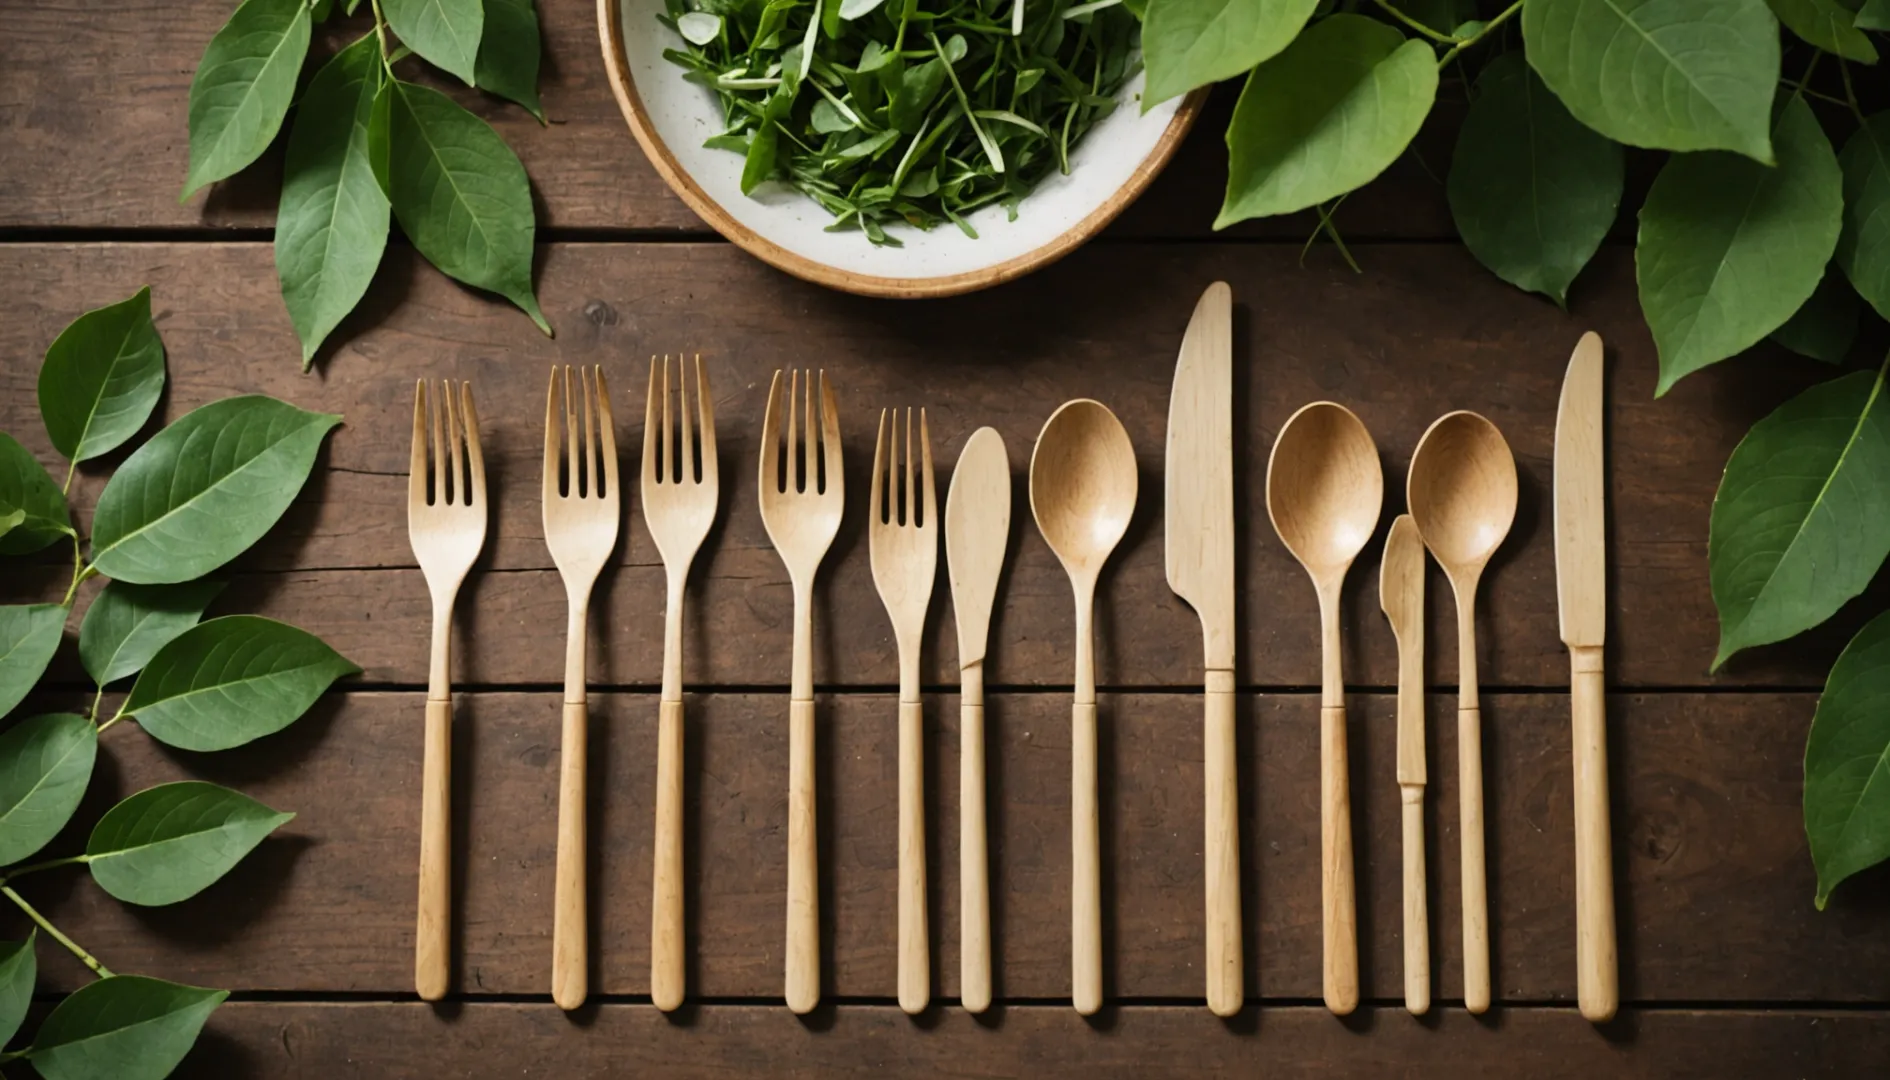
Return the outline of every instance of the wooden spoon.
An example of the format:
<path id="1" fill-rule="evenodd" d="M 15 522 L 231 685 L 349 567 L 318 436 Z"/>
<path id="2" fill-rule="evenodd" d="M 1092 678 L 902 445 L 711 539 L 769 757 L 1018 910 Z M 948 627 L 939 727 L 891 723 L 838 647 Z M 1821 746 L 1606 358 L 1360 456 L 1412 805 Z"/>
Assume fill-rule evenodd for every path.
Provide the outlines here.
<path id="1" fill-rule="evenodd" d="M 1267 512 L 1284 544 L 1308 571 L 1318 594 L 1322 626 L 1321 785 L 1322 895 L 1324 942 L 1324 1000 L 1334 1015 L 1348 1015 L 1359 1001 L 1353 856 L 1338 602 L 1345 573 L 1376 527 L 1383 501 L 1383 479 L 1375 444 L 1361 421 L 1349 410 L 1332 402 L 1315 402 L 1298 410 L 1283 427 L 1269 457 L 1267 476 Z"/>
<path id="2" fill-rule="evenodd" d="M 1047 420 L 1033 451 L 1030 470 L 1030 500 L 1037 526 L 1069 575 L 1075 598 L 1076 671 L 1072 721 L 1072 987 L 1074 1006 L 1082 1016 L 1096 1013 L 1102 1001 L 1101 916 L 1097 784 L 1096 699 L 1092 633 L 1093 598 L 1098 573 L 1126 531 L 1137 499 L 1138 475 L 1133 448 L 1121 423 L 1107 407 L 1093 400 L 1079 399 L 1065 403 Z"/>
<path id="3" fill-rule="evenodd" d="M 1513 523 L 1517 505 L 1517 479 L 1513 456 L 1500 431 L 1482 415 L 1459 410 L 1437 419 L 1426 432 L 1415 449 L 1407 480 L 1407 503 L 1427 547 L 1445 571 L 1454 592 L 1458 614 L 1459 689 L 1458 739 L 1465 994 L 1465 1008 L 1473 1014 L 1488 1010 L 1491 1000 L 1480 722 L 1474 617 L 1475 597 L 1482 572 Z"/>

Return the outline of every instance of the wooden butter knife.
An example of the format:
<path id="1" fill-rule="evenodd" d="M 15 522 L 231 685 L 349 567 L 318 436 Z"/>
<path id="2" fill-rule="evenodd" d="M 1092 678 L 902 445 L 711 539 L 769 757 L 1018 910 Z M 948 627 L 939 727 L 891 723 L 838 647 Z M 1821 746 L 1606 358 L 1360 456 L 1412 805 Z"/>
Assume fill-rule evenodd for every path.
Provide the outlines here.
<path id="1" fill-rule="evenodd" d="M 1431 995 L 1423 805 L 1426 782 L 1424 691 L 1423 679 L 1425 546 L 1414 519 L 1407 513 L 1396 518 L 1388 535 L 1381 567 L 1381 604 L 1398 644 L 1397 737 L 1396 773 L 1402 807 L 1403 866 L 1403 927 L 1406 1005 L 1409 1012 L 1419 1016 L 1428 1010 Z"/>

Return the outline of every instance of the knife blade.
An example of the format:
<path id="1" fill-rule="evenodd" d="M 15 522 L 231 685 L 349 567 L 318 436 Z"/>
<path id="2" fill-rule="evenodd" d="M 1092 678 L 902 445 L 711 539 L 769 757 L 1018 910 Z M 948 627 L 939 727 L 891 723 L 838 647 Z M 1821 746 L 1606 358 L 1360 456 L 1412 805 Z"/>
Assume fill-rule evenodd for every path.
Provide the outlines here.
<path id="1" fill-rule="evenodd" d="M 1165 574 L 1172 590 L 1193 607 L 1202 622 L 1205 655 L 1204 792 L 1206 919 L 1206 996 L 1210 1010 L 1221 1017 L 1235 1014 L 1245 1001 L 1239 879 L 1238 808 L 1234 696 L 1234 545 L 1232 431 L 1232 334 L 1231 289 L 1217 281 L 1199 299 L 1181 345 L 1171 396 L 1165 466 Z"/>
<path id="2" fill-rule="evenodd" d="M 1604 653 L 1606 614 L 1605 469 L 1603 435 L 1604 354 L 1600 337 L 1591 331 L 1581 338 L 1568 365 L 1558 410 L 1554 472 L 1557 585 L 1561 635 L 1570 652 L 1571 737 L 1575 826 L 1578 1003 L 1583 1016 L 1598 1024 L 1614 1017 L 1619 1002 L 1606 749 Z"/>

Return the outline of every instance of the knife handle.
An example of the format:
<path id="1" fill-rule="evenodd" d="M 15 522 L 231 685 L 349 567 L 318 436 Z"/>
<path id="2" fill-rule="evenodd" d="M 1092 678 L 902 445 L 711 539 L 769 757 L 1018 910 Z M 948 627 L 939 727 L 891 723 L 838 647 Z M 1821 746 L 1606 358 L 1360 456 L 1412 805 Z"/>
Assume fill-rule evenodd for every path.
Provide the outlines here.
<path id="1" fill-rule="evenodd" d="M 1321 707 L 1321 822 L 1324 983 L 1324 1000 L 1332 1014 L 1343 1016 L 1355 1011 L 1359 1000 L 1353 846 L 1349 797 L 1349 770 L 1346 737 L 1346 713 L 1343 705 L 1326 705 Z"/>
<path id="2" fill-rule="evenodd" d="M 1407 1010 L 1414 1016 L 1428 1012 L 1431 997 L 1430 958 L 1428 939 L 1427 883 L 1423 811 L 1424 786 L 1416 784 L 1400 785 L 1403 846 L 1403 911 L 1404 979 Z"/>
<path id="3" fill-rule="evenodd" d="M 788 858 L 785 997 L 790 1010 L 801 1015 L 813 1010 L 820 997 L 818 877 L 814 748 L 815 738 L 815 703 L 811 700 L 790 700 L 789 739 Z"/>
<path id="4" fill-rule="evenodd" d="M 1232 671 L 1207 672 L 1204 739 L 1205 773 L 1206 995 L 1210 1010 L 1221 1018 L 1236 1014 L 1242 1006 L 1244 996 L 1239 857 L 1238 798 L 1234 681 Z"/>
<path id="5" fill-rule="evenodd" d="M 1099 816 L 1097 793 L 1097 709 L 1095 703 L 1073 703 L 1072 724 L 1072 1002 L 1079 1014 L 1087 1016 L 1099 1011 L 1102 1001 L 1102 966 Z"/>
<path id="6" fill-rule="evenodd" d="M 1486 1013 L 1491 1003 L 1491 978 L 1489 952 L 1480 712 L 1479 706 L 1459 706 L 1458 729 L 1464 987 L 1465 1009 L 1472 1014 Z"/>
<path id="7" fill-rule="evenodd" d="M 685 935 L 683 889 L 683 811 L 684 703 L 679 700 L 664 700 L 659 703 L 652 916 L 651 991 L 654 1006 L 667 1013 L 681 1005 L 685 988 Z"/>
<path id="8" fill-rule="evenodd" d="M 1605 721 L 1605 690 L 1602 650 L 1599 646 L 1571 647 L 1572 754 L 1574 781 L 1578 946 L 1578 1000 L 1582 1016 L 1598 1024 L 1614 1017 L 1618 1004 L 1617 962 Z"/>

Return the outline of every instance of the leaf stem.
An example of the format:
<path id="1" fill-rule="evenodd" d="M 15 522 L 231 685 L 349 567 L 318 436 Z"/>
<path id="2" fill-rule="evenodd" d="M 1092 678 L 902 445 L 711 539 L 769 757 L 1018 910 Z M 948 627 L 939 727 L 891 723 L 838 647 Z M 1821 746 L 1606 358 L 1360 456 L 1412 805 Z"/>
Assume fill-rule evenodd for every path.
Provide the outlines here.
<path id="1" fill-rule="evenodd" d="M 62 495 L 69 495 L 70 486 L 76 474 L 76 460 L 68 462 L 68 470 L 61 488 Z"/>
<path id="2" fill-rule="evenodd" d="M 0 884 L 8 883 L 20 877 L 47 870 L 70 865 L 82 865 L 90 862 L 91 856 L 84 854 L 46 860 L 9 869 L 4 875 L 0 875 Z"/>
<path id="3" fill-rule="evenodd" d="M 112 726 L 121 720 L 125 718 L 125 714 L 121 706 L 120 711 L 112 717 L 98 725 L 98 733 L 101 735 Z"/>
<path id="4" fill-rule="evenodd" d="M 1468 38 L 1459 40 L 1437 61 L 1440 70 L 1446 66 L 1462 52 L 1479 42 L 1522 10 L 1524 0 L 1517 0 L 1490 20 L 1474 35 Z"/>
<path id="5" fill-rule="evenodd" d="M 97 687 L 87 718 L 96 725 L 98 720 L 98 714 L 102 701 L 104 690 L 102 685 Z"/>
<path id="6" fill-rule="evenodd" d="M 370 0 L 372 12 L 375 20 L 375 30 L 379 43 L 383 70 L 390 79 L 394 77 L 392 69 L 391 51 L 387 32 L 388 26 L 379 0 Z"/>
<path id="7" fill-rule="evenodd" d="M 71 608 L 79 588 L 84 582 L 98 573 L 95 568 L 84 563 L 79 537 L 75 532 L 72 537 L 73 547 L 74 575 L 67 592 L 61 602 L 62 606 Z"/>
<path id="8" fill-rule="evenodd" d="M 1421 35 L 1441 44 L 1452 45 L 1462 40 L 1452 35 L 1440 33 L 1405 13 L 1386 0 L 1374 0 L 1375 4 L 1398 21 Z"/>
<path id="9" fill-rule="evenodd" d="M 62 932 L 33 907 L 9 885 L 0 885 L 0 893 L 6 896 L 35 923 L 98 975 L 103 978 L 111 977 L 113 973 L 94 957 Z"/>
<path id="10" fill-rule="evenodd" d="M 1840 56 L 1839 64 L 1846 101 L 1852 113 L 1860 125 L 1866 124 L 1866 119 L 1862 112 L 1855 94 L 1847 64 L 1844 59 Z"/>

